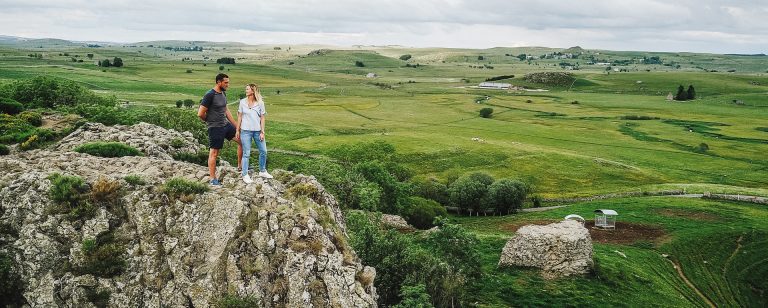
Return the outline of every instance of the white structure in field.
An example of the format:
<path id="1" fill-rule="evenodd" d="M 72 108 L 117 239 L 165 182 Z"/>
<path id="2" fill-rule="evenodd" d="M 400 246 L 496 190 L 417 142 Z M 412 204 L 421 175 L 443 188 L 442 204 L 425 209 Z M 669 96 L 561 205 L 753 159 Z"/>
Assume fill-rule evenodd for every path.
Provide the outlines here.
<path id="1" fill-rule="evenodd" d="M 595 215 L 595 227 L 605 229 L 615 229 L 616 216 L 618 215 L 616 211 L 608 209 L 599 209 L 594 211 Z"/>
<path id="2" fill-rule="evenodd" d="M 512 85 L 508 83 L 485 82 L 483 82 L 478 85 L 479 88 L 488 89 L 501 89 L 505 90 L 509 89 Z"/>

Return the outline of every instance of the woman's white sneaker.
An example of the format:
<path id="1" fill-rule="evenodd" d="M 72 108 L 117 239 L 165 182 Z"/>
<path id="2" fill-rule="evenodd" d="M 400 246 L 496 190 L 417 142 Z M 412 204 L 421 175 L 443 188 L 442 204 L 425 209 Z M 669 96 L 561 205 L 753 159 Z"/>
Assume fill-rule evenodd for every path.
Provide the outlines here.
<path id="1" fill-rule="evenodd" d="M 253 181 L 249 175 L 244 175 L 242 179 L 243 179 L 243 182 L 247 183 L 245 184 L 249 184 L 253 183 Z"/>
<path id="2" fill-rule="evenodd" d="M 271 179 L 274 177 L 266 171 L 260 171 L 258 175 L 263 178 L 270 179 Z"/>

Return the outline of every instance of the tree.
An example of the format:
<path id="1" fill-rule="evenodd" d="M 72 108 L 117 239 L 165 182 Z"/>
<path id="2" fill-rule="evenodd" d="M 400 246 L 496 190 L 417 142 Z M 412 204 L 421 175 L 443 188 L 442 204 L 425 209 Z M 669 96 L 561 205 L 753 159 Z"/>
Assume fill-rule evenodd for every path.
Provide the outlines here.
<path id="1" fill-rule="evenodd" d="M 689 85 L 687 92 L 687 98 L 688 100 L 692 100 L 695 99 L 696 94 L 693 85 Z"/>
<path id="2" fill-rule="evenodd" d="M 399 304 L 392 307 L 394 308 L 429 308 L 434 307 L 431 302 L 429 294 L 426 291 L 426 286 L 423 284 L 418 284 L 414 286 L 406 285 L 402 286 L 399 294 L 402 299 Z"/>
<path id="3" fill-rule="evenodd" d="M 679 101 L 683 101 L 687 99 L 688 95 L 683 86 L 681 85 L 679 85 L 677 93 L 674 98 L 674 99 Z"/>
<path id="4" fill-rule="evenodd" d="M 402 214 L 408 223 L 419 229 L 428 229 L 434 226 L 434 219 L 439 216 L 446 217 L 447 213 L 446 209 L 441 205 L 435 201 L 419 197 L 410 197 L 410 204 L 404 209 Z"/>
<path id="5" fill-rule="evenodd" d="M 117 57 L 116 56 L 113 60 L 113 64 L 111 64 L 115 67 L 121 67 L 123 66 L 123 62 L 121 58 Z"/>
<path id="6" fill-rule="evenodd" d="M 523 61 L 527 59 L 527 55 L 525 54 L 520 54 L 516 57 L 521 61 Z"/>
<path id="7" fill-rule="evenodd" d="M 450 185 L 449 190 L 449 196 L 451 203 L 455 205 L 461 210 L 469 210 L 478 212 L 485 207 L 485 201 L 489 185 L 494 181 L 491 177 L 489 182 L 488 179 L 488 175 L 481 173 L 474 173 L 474 174 L 462 176 Z"/>
<path id="8" fill-rule="evenodd" d="M 406 54 L 401 56 L 398 58 L 404 61 L 406 61 L 412 58 L 412 55 L 408 54 Z"/>
<path id="9" fill-rule="evenodd" d="M 183 101 L 181 100 L 177 100 L 176 102 L 176 106 L 177 108 L 181 108 L 183 104 Z"/>
<path id="10" fill-rule="evenodd" d="M 477 60 L 480 61 L 484 60 L 484 56 L 479 56 L 478 55 Z"/>
<path id="11" fill-rule="evenodd" d="M 223 71 L 225 67 L 222 65 L 220 65 L 219 68 L 220 71 Z"/>
<path id="12" fill-rule="evenodd" d="M 195 102 L 191 99 L 185 99 L 183 102 L 184 106 L 188 108 L 191 108 L 194 104 Z"/>
<path id="13" fill-rule="evenodd" d="M 480 109 L 479 113 L 481 117 L 486 118 L 490 118 L 493 112 L 493 109 L 488 107 Z"/>
<path id="14" fill-rule="evenodd" d="M 510 179 L 500 179 L 491 184 L 488 189 L 488 200 L 491 206 L 495 207 L 496 212 L 508 214 L 511 211 L 515 211 L 521 208 L 528 192 L 527 186 L 523 183 L 519 181 Z"/>
<path id="15" fill-rule="evenodd" d="M 99 65 L 101 67 L 110 67 L 111 65 L 109 60 L 107 59 L 105 59 L 101 61 L 100 60 Z"/>
<path id="16" fill-rule="evenodd" d="M 89 53 L 86 55 L 89 59 L 92 59 L 94 55 L 95 54 Z"/>
<path id="17" fill-rule="evenodd" d="M 355 66 L 360 67 L 365 67 L 365 64 L 361 61 L 355 61 Z"/>

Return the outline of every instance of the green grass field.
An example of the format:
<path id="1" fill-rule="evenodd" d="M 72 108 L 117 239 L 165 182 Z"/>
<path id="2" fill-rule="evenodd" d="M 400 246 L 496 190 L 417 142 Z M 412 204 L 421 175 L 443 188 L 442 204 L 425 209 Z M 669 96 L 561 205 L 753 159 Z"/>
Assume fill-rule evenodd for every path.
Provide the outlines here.
<path id="1" fill-rule="evenodd" d="M 229 101 L 236 101 L 246 83 L 259 83 L 268 106 L 267 147 L 325 156 L 337 147 L 381 139 L 397 147 L 397 159 L 419 175 L 443 179 L 480 170 L 499 178 L 517 178 L 535 186 L 534 194 L 547 198 L 587 196 L 618 192 L 680 189 L 690 193 L 712 192 L 768 196 L 768 62 L 765 57 L 682 53 L 624 52 L 586 50 L 580 59 L 538 59 L 520 62 L 518 54 L 540 55 L 564 50 L 545 48 L 493 48 L 488 50 L 386 47 L 354 48 L 309 54 L 322 46 L 252 46 L 195 42 L 205 47 L 204 52 L 170 51 L 157 46 L 187 46 L 173 41 L 93 48 L 61 43 L 0 47 L 0 85 L 43 74 L 73 80 L 101 94 L 111 95 L 133 107 L 175 106 L 177 100 L 191 99 L 197 102 L 214 83 L 214 76 L 221 71 L 230 75 Z M 716 306 L 767 306 L 765 275 L 768 271 L 766 243 L 768 210 L 763 206 L 692 199 L 648 197 L 581 203 L 550 211 L 499 217 L 452 217 L 480 237 L 484 275 L 480 294 L 473 296 L 480 306 L 704 306 L 708 303 L 687 286 L 671 264 L 678 262 L 685 276 Z M 664 236 L 628 242 L 595 244 L 596 273 L 591 277 L 544 280 L 532 269 L 496 269 L 501 249 L 512 234 L 508 226 L 559 219 L 572 212 L 590 218 L 595 208 L 617 209 L 623 222 L 647 225 L 662 230 Z M 523 81 L 525 73 L 564 70 L 559 63 L 579 64 L 572 86 L 547 86 Z M 542 91 L 478 90 L 475 86 L 489 77 L 515 75 L 501 81 Z M 659 56 L 666 64 L 613 66 L 621 72 L 588 63 L 638 59 L 643 57 Z M 680 86 L 695 85 L 697 100 L 682 102 L 665 100 Z M 270 169 L 283 167 L 303 158 L 274 151 L 270 153 Z M 122 57 L 124 68 L 99 68 L 94 61 Z M 235 57 L 238 64 L 216 65 L 219 57 Z M 480 118 L 478 111 L 486 107 L 494 108 L 491 118 Z M 234 144 L 224 148 L 225 159 L 234 160 Z M 407 62 L 398 58 L 406 53 L 413 56 Z M 376 73 L 378 78 L 365 78 L 366 73 Z"/>

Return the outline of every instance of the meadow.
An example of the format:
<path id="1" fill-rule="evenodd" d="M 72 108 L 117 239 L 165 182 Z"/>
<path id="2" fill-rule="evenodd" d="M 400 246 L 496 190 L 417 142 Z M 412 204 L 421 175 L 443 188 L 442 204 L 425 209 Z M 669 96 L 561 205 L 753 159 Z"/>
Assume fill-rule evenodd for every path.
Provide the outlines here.
<path id="1" fill-rule="evenodd" d="M 581 197 L 620 192 L 680 190 L 690 193 L 713 192 L 768 196 L 768 61 L 762 56 L 540 48 L 449 49 L 359 46 L 342 50 L 319 46 L 248 46 L 243 44 L 169 41 L 91 48 L 72 43 L 41 41 L 18 46 L 0 45 L 0 84 L 42 75 L 72 80 L 102 95 L 112 95 L 127 108 L 175 107 L 176 100 L 198 100 L 214 83 L 214 76 L 221 71 L 230 75 L 229 100 L 234 103 L 248 82 L 260 83 L 268 109 L 267 136 L 270 157 L 269 168 L 284 168 L 313 159 L 298 153 L 329 157 L 335 150 L 363 142 L 383 141 L 397 149 L 395 159 L 413 172 L 416 178 L 433 178 L 443 182 L 477 171 L 499 178 L 519 179 L 533 186 L 532 194 L 546 198 Z M 765 206 L 709 200 L 662 197 L 638 197 L 579 203 L 550 211 L 502 216 L 465 217 L 452 215 L 450 219 L 478 237 L 483 275 L 476 294 L 470 294 L 471 303 L 482 307 L 527 306 L 708 306 L 765 306 L 768 301 L 764 277 L 768 268 L 764 222 L 768 215 Z M 596 272 L 591 277 L 544 280 L 533 269 L 496 269 L 501 248 L 519 224 L 553 222 L 572 212 L 589 219 L 596 208 L 616 209 L 625 225 L 653 229 L 653 236 L 622 239 L 602 238 L 595 243 Z M 569 85 L 543 85 L 522 80 L 528 72 L 573 72 L 576 81 Z M 501 80 L 529 90 L 488 90 L 475 87 L 490 77 L 515 75 Z M 696 100 L 667 101 L 679 85 L 696 87 Z M 579 52 L 579 59 L 518 59 L 518 54 L 538 55 Z M 94 61 L 122 57 L 125 67 L 98 67 Z M 167 50 L 163 47 L 186 47 L 203 45 L 203 52 Z M 642 57 L 659 57 L 664 64 L 639 64 Z M 703 297 L 686 284 L 673 265 L 678 266 Z M 227 145 L 224 158 L 234 163 L 234 145 Z M 216 64 L 220 57 L 235 57 L 237 64 Z M 479 117 L 480 108 L 493 108 L 490 118 Z M 578 70 L 566 70 L 562 63 L 578 64 Z M 617 62 L 609 68 L 593 62 Z M 195 114 L 197 108 L 183 108 L 184 112 Z"/>

